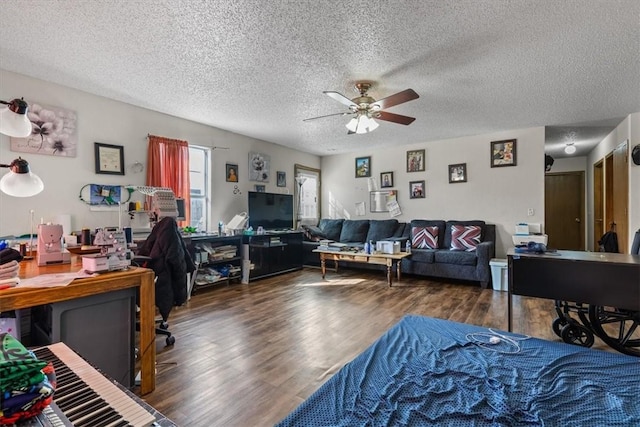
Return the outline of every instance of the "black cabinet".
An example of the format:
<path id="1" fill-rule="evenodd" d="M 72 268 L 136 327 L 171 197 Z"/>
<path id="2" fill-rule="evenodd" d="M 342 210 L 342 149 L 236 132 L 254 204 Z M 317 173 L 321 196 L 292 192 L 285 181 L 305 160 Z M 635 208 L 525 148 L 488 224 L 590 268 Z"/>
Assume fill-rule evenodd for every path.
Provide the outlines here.
<path id="1" fill-rule="evenodd" d="M 193 235 L 184 238 L 185 242 L 194 261 L 197 267 L 196 276 L 193 282 L 193 286 L 192 293 L 201 288 L 219 284 L 228 284 L 233 280 L 239 280 L 241 277 L 242 259 L 242 236 Z"/>
<path id="2" fill-rule="evenodd" d="M 301 269 L 303 264 L 303 237 L 301 232 L 272 232 L 262 235 L 258 235 L 244 236 L 245 254 L 253 268 L 250 271 L 249 279 L 255 279 L 270 276 L 295 270 Z"/>

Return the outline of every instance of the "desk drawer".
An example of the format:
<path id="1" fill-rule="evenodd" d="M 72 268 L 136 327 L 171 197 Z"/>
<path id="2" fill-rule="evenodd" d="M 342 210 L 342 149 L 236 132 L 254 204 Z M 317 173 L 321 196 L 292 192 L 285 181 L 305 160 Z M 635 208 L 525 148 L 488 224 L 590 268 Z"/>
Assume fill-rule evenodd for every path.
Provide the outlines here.
<path id="1" fill-rule="evenodd" d="M 360 255 L 344 254 L 339 254 L 338 257 L 339 260 L 350 261 L 363 262 L 367 262 L 367 257 L 365 256 Z"/>

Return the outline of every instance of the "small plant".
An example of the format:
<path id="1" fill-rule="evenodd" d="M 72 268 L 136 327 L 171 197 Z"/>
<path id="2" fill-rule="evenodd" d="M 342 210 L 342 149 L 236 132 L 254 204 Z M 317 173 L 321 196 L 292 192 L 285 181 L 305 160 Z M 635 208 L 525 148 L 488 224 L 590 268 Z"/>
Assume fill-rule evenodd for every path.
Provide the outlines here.
<path id="1" fill-rule="evenodd" d="M 196 233 L 196 227 L 186 226 L 183 228 L 183 232 L 187 234 Z"/>

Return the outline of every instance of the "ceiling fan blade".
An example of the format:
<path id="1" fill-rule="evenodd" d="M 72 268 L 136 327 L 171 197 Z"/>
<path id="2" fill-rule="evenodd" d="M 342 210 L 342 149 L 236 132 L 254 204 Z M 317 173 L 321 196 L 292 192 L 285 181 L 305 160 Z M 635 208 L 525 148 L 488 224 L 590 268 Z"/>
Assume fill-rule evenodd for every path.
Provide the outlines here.
<path id="1" fill-rule="evenodd" d="M 309 121 L 324 118 L 333 116 L 337 116 L 339 115 L 341 116 L 350 115 L 354 113 L 350 111 L 348 112 L 343 112 L 330 114 L 321 116 L 304 119 L 302 120 L 305 121 Z"/>
<path id="2" fill-rule="evenodd" d="M 380 110 L 389 108 L 396 105 L 400 104 L 419 98 L 419 96 L 416 92 L 411 89 L 407 89 L 377 101 L 371 104 L 371 107 L 375 108 L 379 108 Z"/>
<path id="3" fill-rule="evenodd" d="M 323 93 L 329 96 L 339 102 L 350 107 L 354 106 L 358 107 L 357 106 L 353 101 L 341 94 L 337 92 L 333 91 L 323 91 Z"/>
<path id="4" fill-rule="evenodd" d="M 407 125 L 411 124 L 415 119 L 415 118 L 407 116 L 391 113 L 384 111 L 376 113 L 374 118 L 377 119 L 383 120 L 400 124 Z"/>

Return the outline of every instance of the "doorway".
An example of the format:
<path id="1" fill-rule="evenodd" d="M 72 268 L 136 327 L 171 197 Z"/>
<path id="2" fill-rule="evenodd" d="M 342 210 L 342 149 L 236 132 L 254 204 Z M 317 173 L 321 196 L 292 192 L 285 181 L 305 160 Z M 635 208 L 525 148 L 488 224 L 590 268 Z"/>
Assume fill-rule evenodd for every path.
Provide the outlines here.
<path id="1" fill-rule="evenodd" d="M 551 173 L 545 174 L 545 227 L 548 238 L 548 247 L 563 250 L 585 250 L 585 224 L 584 220 L 585 212 L 585 176 L 584 171 L 575 171 L 573 172 Z"/>

